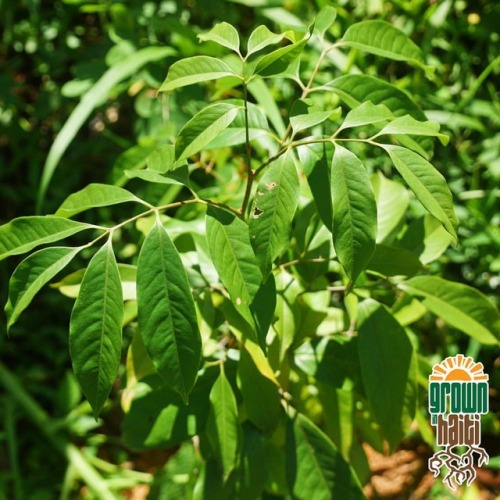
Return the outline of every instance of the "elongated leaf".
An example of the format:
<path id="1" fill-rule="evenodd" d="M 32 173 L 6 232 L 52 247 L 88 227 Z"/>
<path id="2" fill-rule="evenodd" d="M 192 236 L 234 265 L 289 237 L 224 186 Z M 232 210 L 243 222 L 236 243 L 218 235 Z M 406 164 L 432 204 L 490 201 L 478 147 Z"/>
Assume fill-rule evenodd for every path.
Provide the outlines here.
<path id="1" fill-rule="evenodd" d="M 378 136 L 386 134 L 398 135 L 402 134 L 426 136 L 433 136 L 439 138 L 440 142 L 445 146 L 449 141 L 449 136 L 439 133 L 440 127 L 439 123 L 432 121 L 426 121 L 424 122 L 416 120 L 408 114 L 395 119 L 384 127 L 377 135 Z"/>
<path id="2" fill-rule="evenodd" d="M 257 188 L 249 224 L 250 238 L 253 248 L 264 278 L 271 272 L 272 262 L 289 246 L 291 224 L 298 204 L 299 188 L 299 181 L 294 160 L 291 153 L 286 153 L 269 165 Z"/>
<path id="3" fill-rule="evenodd" d="M 417 256 L 412 252 L 403 248 L 377 244 L 375 251 L 366 268 L 386 276 L 413 276 L 423 267 Z"/>
<path id="4" fill-rule="evenodd" d="M 260 25 L 252 32 L 248 40 L 247 51 L 247 58 L 252 54 L 261 50 L 269 46 L 270 45 L 279 43 L 285 36 L 285 33 L 277 34 L 272 32 L 264 25 Z"/>
<path id="5" fill-rule="evenodd" d="M 413 42 L 401 31 L 392 25 L 384 21 L 378 20 L 369 20 L 354 24 L 347 29 L 340 43 L 347 46 L 357 48 L 370 53 L 396 60 L 413 62 L 422 65 L 422 53 L 419 47 Z"/>
<path id="6" fill-rule="evenodd" d="M 52 145 L 44 165 L 37 200 L 37 211 L 40 211 L 46 191 L 61 158 L 83 124 L 95 108 L 103 103 L 107 98 L 111 89 L 121 81 L 135 74 L 142 67 L 150 62 L 160 60 L 174 54 L 173 49 L 168 47 L 146 47 L 118 61 L 108 70 L 102 76 L 85 94 L 64 125 Z"/>
<path id="7" fill-rule="evenodd" d="M 254 322 L 250 309 L 252 303 L 260 287 L 262 280 L 262 275 L 250 243 L 249 230 L 247 224 L 230 212 L 210 207 L 207 211 L 207 238 L 210 255 L 222 281 L 230 294 L 231 300 L 240 314 L 253 326 Z"/>
<path id="8" fill-rule="evenodd" d="M 165 145 L 160 147 L 155 150 L 148 156 L 147 161 L 147 165 L 148 169 L 156 171 L 160 173 L 165 173 L 175 168 L 175 147 L 172 145 Z"/>
<path id="9" fill-rule="evenodd" d="M 158 372 L 171 388 L 187 403 L 189 394 L 195 383 L 201 356 L 201 338 L 198 328 L 194 302 L 187 277 L 180 256 L 162 224 L 158 220 L 145 239 L 138 259 L 137 280 L 138 315 L 140 329 L 146 349 Z"/>
<path id="10" fill-rule="evenodd" d="M 322 111 L 314 111 L 307 114 L 302 114 L 290 117 L 290 123 L 295 133 L 308 128 L 311 128 L 332 118 L 339 118 L 340 114 L 341 108 L 335 108 L 337 109 Z"/>
<path id="11" fill-rule="evenodd" d="M 228 76 L 237 76 L 229 66 L 219 59 L 207 56 L 196 56 L 178 61 L 171 66 L 164 82 L 161 86 L 158 92 L 170 91 L 180 87 L 186 86 L 197 83 L 217 79 Z"/>
<path id="12" fill-rule="evenodd" d="M 140 199 L 125 189 L 116 186 L 105 184 L 91 184 L 83 189 L 69 196 L 58 209 L 55 214 L 56 216 L 67 217 L 71 217 L 76 214 L 95 207 L 100 207 L 113 205 L 125 202 L 132 201 L 143 203 Z"/>
<path id="13" fill-rule="evenodd" d="M 452 196 L 445 179 L 429 162 L 416 153 L 403 147 L 391 145 L 383 145 L 382 147 L 388 152 L 395 166 L 405 181 L 428 212 L 441 222 L 450 235 L 456 240 L 456 236 L 455 227 L 459 224 L 454 212 L 453 205 Z"/>
<path id="14" fill-rule="evenodd" d="M 365 125 L 377 123 L 392 119 L 394 116 L 392 112 L 383 104 L 373 104 L 372 101 L 365 101 L 350 111 L 346 116 L 340 128 L 343 129 L 363 126 Z"/>
<path id="15" fill-rule="evenodd" d="M 359 305 L 358 343 L 359 357 L 364 388 L 376 418 L 381 427 L 392 450 L 397 445 L 412 422 L 416 408 L 417 376 L 415 359 L 411 343 L 404 330 L 385 307 L 372 299 L 367 299 Z"/>
<path id="16" fill-rule="evenodd" d="M 333 24 L 336 18 L 337 14 L 336 9 L 331 6 L 326 5 L 319 11 L 315 18 L 314 29 L 314 34 L 318 35 L 322 40 L 325 34 L 330 28 Z"/>
<path id="17" fill-rule="evenodd" d="M 216 24 L 209 32 L 198 35 L 198 39 L 204 42 L 211 41 L 228 48 L 239 54 L 239 46 L 240 42 L 238 32 L 233 26 L 226 22 L 222 22 Z"/>
<path id="18" fill-rule="evenodd" d="M 498 344 L 500 340 L 500 314 L 486 296 L 477 290 L 464 284 L 448 281 L 436 276 L 422 276 L 413 278 L 400 284 L 399 287 L 406 292 L 418 297 L 423 297 L 423 303 L 429 310 L 449 324 L 484 344 Z"/>
<path id="19" fill-rule="evenodd" d="M 284 134 L 286 129 L 281 113 L 270 90 L 262 79 L 253 79 L 248 85 L 248 89 L 255 99 L 257 103 L 261 105 L 274 128 L 281 137 Z"/>
<path id="20" fill-rule="evenodd" d="M 236 400 L 232 388 L 225 375 L 224 371 L 221 366 L 221 372 L 210 393 L 211 410 L 208 426 L 209 431 L 208 436 L 216 456 L 222 467 L 224 481 L 226 481 L 236 464 L 237 453 L 241 444 L 241 429 L 238 420 L 238 412 Z"/>
<path id="21" fill-rule="evenodd" d="M 227 128 L 236 117 L 238 113 L 239 108 L 233 105 L 225 103 L 216 103 L 203 109 L 192 118 L 183 128 L 178 135 L 175 147 L 175 151 L 177 160 L 185 159 L 200 151 L 205 146 L 217 137 L 223 130 Z"/>
<path id="22" fill-rule="evenodd" d="M 335 250 L 352 286 L 361 272 L 365 269 L 373 254 L 375 249 L 377 222 L 376 205 L 368 174 L 358 157 L 348 150 L 336 144 L 331 171 L 331 186 L 333 201 L 333 239 Z"/>
<path id="23" fill-rule="evenodd" d="M 118 270 L 110 240 L 94 256 L 90 262 L 83 279 L 78 297 L 73 308 L 70 324 L 69 340 L 71 357 L 74 371 L 85 395 L 91 405 L 96 419 L 105 402 L 118 373 L 120 361 L 123 311 L 122 289 Z"/>
<path id="24" fill-rule="evenodd" d="M 55 242 L 62 239 L 87 229 L 94 229 L 96 226 L 66 219 L 61 217 L 51 216 L 29 216 L 15 219 L 4 225 L 0 226 L 0 260 L 12 255 L 16 255 L 25 253 L 42 244 Z"/>
<path id="25" fill-rule="evenodd" d="M 178 168 L 164 175 L 157 171 L 148 169 L 140 170 L 128 170 L 124 172 L 127 178 L 137 178 L 148 182 L 160 184 L 174 184 L 186 186 L 190 187 L 189 176 L 189 170 L 185 165 L 184 167 Z"/>
<path id="26" fill-rule="evenodd" d="M 287 481 L 293 498 L 308 500 L 346 499 L 355 500 L 365 498 L 358 482 L 352 470 L 329 438 L 304 415 L 297 413 L 294 418 L 289 418 L 287 425 L 286 454 L 286 469 Z"/>
<path id="27" fill-rule="evenodd" d="M 8 320 L 7 327 L 7 331 L 16 322 L 22 312 L 31 302 L 33 298 L 44 285 L 66 266 L 82 248 L 60 247 L 52 247 L 37 251 L 28 257 L 19 264 L 12 275 L 9 284 L 9 297 L 5 309 L 6 315 Z"/>
<path id="28" fill-rule="evenodd" d="M 259 498 L 266 484 L 266 480 L 269 475 L 269 470 L 268 443 L 263 433 L 258 430 L 250 423 L 243 423 L 243 442 L 240 461 L 240 488 L 238 492 L 238 498 L 245 500 L 252 500 Z"/>

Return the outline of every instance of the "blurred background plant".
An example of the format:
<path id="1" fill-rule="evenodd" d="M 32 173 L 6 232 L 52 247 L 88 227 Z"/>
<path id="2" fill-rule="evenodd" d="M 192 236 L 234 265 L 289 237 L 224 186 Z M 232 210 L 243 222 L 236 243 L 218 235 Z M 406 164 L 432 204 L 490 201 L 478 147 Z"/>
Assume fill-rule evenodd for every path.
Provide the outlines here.
<path id="1" fill-rule="evenodd" d="M 201 108 L 207 97 L 203 86 L 188 87 L 169 98 L 155 95 L 172 62 L 196 54 L 221 55 L 218 46 L 198 43 L 197 35 L 223 20 L 235 25 L 243 39 L 260 23 L 276 31 L 289 26 L 300 29 L 322 6 L 333 3 L 320 0 L 214 0 L 208 8 L 201 0 L 157 2 L 134 0 L 128 2 L 71 0 L 44 3 L 38 0 L 1 0 L 0 87 L 0 223 L 35 212 L 38 203 L 41 213 L 52 213 L 68 194 L 92 182 L 123 183 L 149 201 L 168 203 L 179 195 L 180 187 L 165 188 L 123 177 L 123 171 L 144 165 L 150 153 L 159 145 L 169 143 L 188 118 Z M 317 79 L 326 82 L 337 76 L 341 70 L 382 76 L 411 94 L 430 119 L 437 120 L 451 137 L 449 146 L 436 145 L 433 162 L 446 177 L 453 192 L 460 224 L 459 243 L 430 264 L 431 273 L 474 286 L 498 305 L 500 229 L 498 207 L 500 168 L 500 104 L 498 96 L 500 3 L 488 1 L 417 1 L 345 0 L 334 3 L 339 14 L 330 34 L 340 36 L 352 22 L 373 18 L 387 20 L 411 36 L 423 50 L 427 63 L 436 67 L 432 78 L 408 66 L 352 51 L 345 56 L 336 53 Z M 120 441 L 121 410 L 118 401 L 96 424 L 72 374 L 68 353 L 67 328 L 72 302 L 53 290 L 38 296 L 25 317 L 12 329 L 10 340 L 5 333 L 5 321 L 0 322 L 2 360 L 18 385 L 51 416 L 42 425 L 51 426 L 49 442 L 56 448 L 73 443 L 85 450 L 85 459 L 130 499 L 147 490 L 153 474 L 175 450 L 133 452 Z M 3 391 L 0 408 L 0 496 L 7 498 L 70 498 L 76 495 L 78 484 L 74 461 L 70 468 L 57 452 L 51 453 L 33 420 Z M 483 362 L 490 375 L 491 411 L 483 427 L 485 446 L 493 457 L 499 455 L 500 383 L 498 349 L 485 347 L 425 314 L 417 324 L 422 375 L 435 362 L 461 351 Z M 240 184 L 237 160 L 222 148 L 217 159 L 233 166 L 213 172 L 213 158 L 202 156 L 194 180 L 209 196 L 223 179 L 227 188 L 217 192 L 219 199 L 229 199 Z M 182 447 L 159 477 L 151 491 L 154 498 L 175 494 L 182 496 L 183 486 L 172 481 L 177 468 L 182 472 L 196 460 Z M 276 79 L 262 100 L 289 110 L 299 91 L 290 80 Z M 492 467 L 478 477 L 481 490 L 499 493 L 493 470 L 500 465 L 493 459 Z M 0 263 L 0 300 L 6 303 L 8 279 L 16 262 Z M 119 221 L 125 209 L 99 209 L 100 224 Z M 423 214 L 415 203 L 409 224 L 425 226 Z M 118 251 L 123 260 L 135 254 L 135 245 L 126 243 Z M 280 127 L 281 114 L 278 108 L 270 110 L 274 127 Z M 306 59 L 302 71 L 310 74 L 316 58 Z M 445 494 L 444 488 L 435 482 L 431 494 Z M 152 53 L 149 47 L 168 47 L 171 51 Z M 231 95 L 231 88 L 215 88 L 219 95 Z M 366 158 L 367 166 L 381 158 Z M 335 99 L 322 105 L 338 105 Z M 403 241 L 411 249 L 415 241 Z M 58 149 L 52 147 L 58 135 Z M 424 392 L 420 404 L 426 406 Z M 81 488 L 78 495 L 89 494 Z"/>

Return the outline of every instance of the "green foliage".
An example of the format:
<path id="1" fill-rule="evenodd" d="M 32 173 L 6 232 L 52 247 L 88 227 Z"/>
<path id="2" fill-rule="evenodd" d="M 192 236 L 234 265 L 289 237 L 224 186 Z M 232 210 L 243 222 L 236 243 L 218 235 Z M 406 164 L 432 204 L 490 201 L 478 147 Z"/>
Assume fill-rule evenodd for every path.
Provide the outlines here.
<path id="1" fill-rule="evenodd" d="M 70 321 L 69 345 L 74 374 L 95 418 L 111 419 L 119 397 L 123 412 L 123 444 L 137 451 L 156 450 L 182 445 L 153 482 L 152 498 L 257 498 L 264 496 L 307 498 L 361 498 L 367 470 L 364 442 L 379 450 L 385 441 L 393 451 L 421 418 L 422 384 L 433 361 L 455 351 L 490 357 L 500 340 L 500 318 L 492 301 L 474 285 L 499 266 L 491 249 L 484 258 L 449 244 L 495 248 L 494 196 L 460 198 L 460 176 L 443 165 L 460 122 L 477 131 L 485 130 L 480 121 L 464 114 L 446 115 L 423 89 L 434 85 L 436 57 L 429 55 L 429 37 L 417 45 L 409 35 L 417 7 L 399 5 L 400 17 L 354 22 L 367 13 L 349 15 L 343 8 L 323 7 L 312 24 L 312 9 L 307 1 L 293 13 L 262 0 L 247 21 L 240 6 L 230 4 L 224 21 L 215 23 L 196 12 L 189 27 L 151 3 L 140 7 L 78 3 L 83 11 L 100 10 L 112 43 L 103 68 L 87 79 L 76 77 L 66 91 L 80 98 L 48 152 L 37 196 L 40 208 L 50 185 L 62 189 L 55 197 L 66 198 L 53 215 L 18 217 L 0 226 L 0 260 L 70 238 L 75 246 L 49 246 L 26 257 L 11 275 L 6 307 L 7 328 L 16 335 L 38 292 L 68 266 L 75 267 L 52 286 L 75 301 Z M 133 116 L 128 133 L 105 124 L 105 137 L 115 143 L 121 154 L 98 155 L 97 141 L 87 141 L 90 154 L 100 159 L 79 183 L 93 181 L 76 193 L 61 173 L 86 119 L 102 107 Z M 464 277 L 453 273 L 447 262 L 480 262 L 473 286 L 459 283 Z M 145 39 L 133 37 L 135 18 L 148 29 L 149 43 L 168 45 L 144 47 Z M 491 158 L 498 140 L 484 140 L 482 158 Z M 473 146 L 463 146 L 467 164 L 472 165 Z M 431 5 L 426 16 L 439 23 L 439 12 Z M 468 111 L 472 96 L 469 91 L 459 107 Z M 152 481 L 140 475 L 133 484 Z M 483 228 L 474 240 L 475 223 Z M 464 206 L 476 215 L 469 221 Z"/>

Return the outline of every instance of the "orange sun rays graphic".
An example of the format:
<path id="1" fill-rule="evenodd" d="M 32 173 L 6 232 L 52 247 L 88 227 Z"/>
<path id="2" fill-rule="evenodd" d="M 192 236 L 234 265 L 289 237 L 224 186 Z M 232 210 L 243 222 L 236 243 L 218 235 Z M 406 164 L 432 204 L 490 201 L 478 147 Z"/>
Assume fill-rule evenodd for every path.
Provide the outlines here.
<path id="1" fill-rule="evenodd" d="M 472 357 L 468 356 L 467 357 L 461 354 L 457 354 L 456 356 L 447 358 L 433 367 L 432 373 L 429 377 L 430 381 L 488 381 L 488 375 L 484 373 L 484 368 L 483 363 L 475 362 Z"/>

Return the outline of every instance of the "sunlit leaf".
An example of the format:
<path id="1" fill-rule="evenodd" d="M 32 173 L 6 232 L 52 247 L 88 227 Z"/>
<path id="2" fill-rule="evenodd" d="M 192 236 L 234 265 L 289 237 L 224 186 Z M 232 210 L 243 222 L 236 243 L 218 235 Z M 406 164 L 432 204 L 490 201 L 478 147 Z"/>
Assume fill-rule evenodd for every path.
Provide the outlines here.
<path id="1" fill-rule="evenodd" d="M 138 315 L 140 329 L 146 349 L 158 372 L 171 388 L 177 392 L 186 403 L 195 382 L 201 357 L 201 339 L 198 327 L 194 302 L 185 270 L 178 252 L 161 223 L 157 221 L 144 241 L 138 260 L 137 279 Z"/>
<path id="2" fill-rule="evenodd" d="M 74 371 L 85 395 L 91 405 L 96 419 L 105 402 L 118 373 L 121 353 L 121 344 L 123 313 L 122 289 L 118 270 L 110 240 L 93 256 L 82 280 L 80 291 L 71 315 L 69 340 L 71 357 Z"/>
<path id="3" fill-rule="evenodd" d="M 408 114 L 397 118 L 385 125 L 383 129 L 377 133 L 377 136 L 388 134 L 397 135 L 406 134 L 410 135 L 431 136 L 437 137 L 444 146 L 449 142 L 449 136 L 439 133 L 440 126 L 437 122 L 431 121 L 426 121 L 424 122 L 416 120 Z"/>
<path id="4" fill-rule="evenodd" d="M 247 51 L 247 58 L 252 54 L 261 50 L 269 46 L 270 45 L 279 43 L 285 36 L 285 33 L 277 34 L 272 32 L 264 25 L 260 25 L 251 33 L 248 40 Z"/>
<path id="5" fill-rule="evenodd" d="M 148 169 L 156 171 L 161 173 L 165 173 L 175 168 L 175 147 L 172 145 L 165 145 L 156 149 L 148 156 L 147 161 L 147 165 Z"/>
<path id="6" fill-rule="evenodd" d="M 209 32 L 198 35 L 198 39 L 204 42 L 211 41 L 228 48 L 238 53 L 239 53 L 239 38 L 238 31 L 233 26 L 226 22 L 222 22 L 216 24 Z"/>
<path id="7" fill-rule="evenodd" d="M 324 38 L 325 33 L 329 30 L 335 21 L 337 14 L 337 10 L 333 7 L 328 5 L 324 5 L 318 13 L 315 18 L 314 29 L 313 33 L 319 36 L 319 37 Z"/>
<path id="8" fill-rule="evenodd" d="M 448 281 L 436 276 L 419 276 L 399 284 L 401 289 L 412 295 L 423 298 L 422 302 L 432 313 L 441 318 L 447 323 L 482 343 L 487 344 L 498 344 L 500 340 L 500 315 L 492 303 L 479 291 L 465 284 Z"/>
<path id="9" fill-rule="evenodd" d="M 358 106 L 354 107 L 346 116 L 340 128 L 343 129 L 363 126 L 389 120 L 395 117 L 393 114 L 384 104 L 373 104 L 372 101 L 365 101 Z"/>

